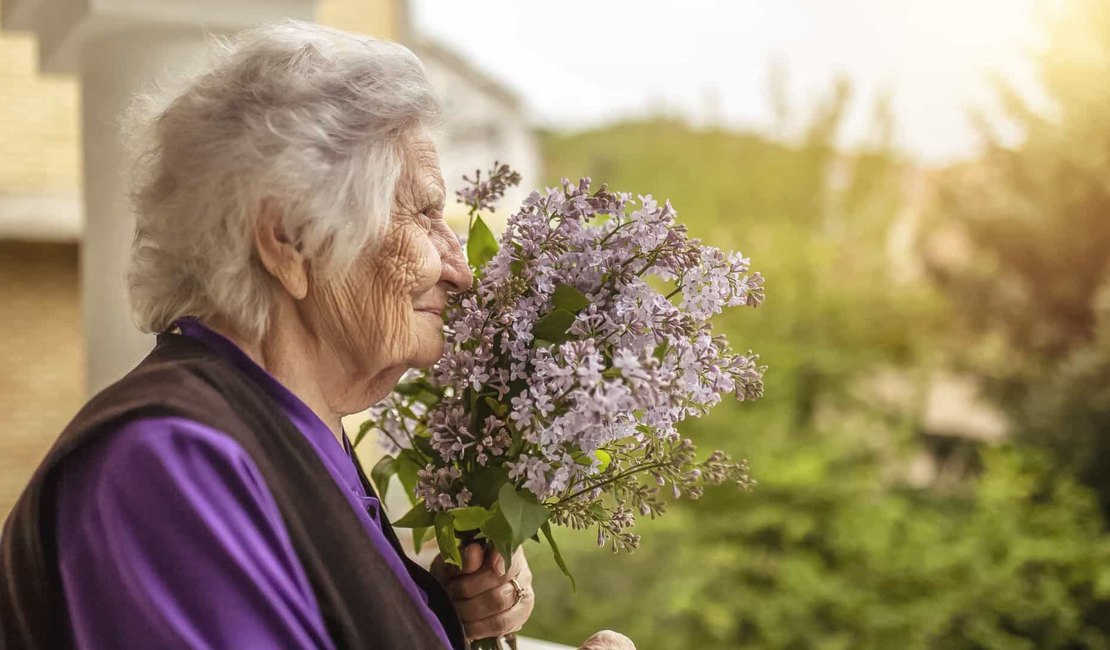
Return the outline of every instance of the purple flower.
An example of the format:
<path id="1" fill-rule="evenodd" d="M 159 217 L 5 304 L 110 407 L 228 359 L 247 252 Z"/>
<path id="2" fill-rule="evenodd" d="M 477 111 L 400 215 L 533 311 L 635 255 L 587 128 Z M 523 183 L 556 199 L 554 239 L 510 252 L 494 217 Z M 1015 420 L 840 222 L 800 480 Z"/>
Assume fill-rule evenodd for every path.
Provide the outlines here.
<path id="1" fill-rule="evenodd" d="M 508 222 L 495 255 L 477 274 L 474 289 L 450 299 L 445 328 L 446 352 L 430 371 L 416 374 L 418 389 L 398 392 L 374 408 L 373 418 L 392 450 L 431 456 L 418 475 L 417 494 L 433 512 L 472 504 L 476 497 L 466 488 L 465 473 L 492 466 L 502 468 L 516 487 L 527 490 L 549 507 L 554 523 L 598 526 L 599 542 L 632 549 L 639 539 L 627 532 L 637 513 L 657 516 L 664 508 L 657 500 L 659 487 L 669 483 L 674 491 L 696 498 L 704 481 L 747 480 L 743 465 L 731 464 L 723 454 L 697 465 L 692 444 L 681 438 L 676 427 L 683 419 L 703 415 L 724 396 L 746 401 L 763 395 L 763 370 L 756 355 L 735 353 L 724 338 L 713 334 L 710 319 L 730 306 L 757 307 L 764 299 L 764 279 L 739 252 L 725 252 L 688 237 L 669 201 L 593 188 L 589 178 L 531 193 Z M 520 176 L 497 164 L 491 172 L 476 175 L 458 197 L 473 211 L 488 210 Z M 552 315 L 556 308 L 573 312 Z"/>

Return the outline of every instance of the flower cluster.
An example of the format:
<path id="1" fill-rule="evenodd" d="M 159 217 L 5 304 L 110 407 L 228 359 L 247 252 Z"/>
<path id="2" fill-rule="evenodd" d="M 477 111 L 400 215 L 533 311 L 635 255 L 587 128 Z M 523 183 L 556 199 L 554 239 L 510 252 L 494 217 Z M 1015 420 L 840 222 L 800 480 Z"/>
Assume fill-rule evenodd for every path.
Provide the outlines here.
<path id="1" fill-rule="evenodd" d="M 377 406 L 373 420 L 401 459 L 419 465 L 414 488 L 424 521 L 443 521 L 444 512 L 470 515 L 476 506 L 489 513 L 478 530 L 496 542 L 505 534 L 496 522 L 507 494 L 539 511 L 537 522 L 598 529 L 599 544 L 609 543 L 614 550 L 635 548 L 639 538 L 629 532 L 637 516 L 654 516 L 664 510 L 663 492 L 697 498 L 706 483 L 751 484 L 745 463 L 734 463 L 721 451 L 697 462 L 693 443 L 681 436 L 676 426 L 686 418 L 703 415 L 726 394 L 747 401 L 761 396 L 763 368 L 754 354 L 733 352 L 723 336 L 714 335 L 709 318 L 730 306 L 758 306 L 763 299 L 763 279 L 739 253 L 725 253 L 688 236 L 670 203 L 592 187 L 589 178 L 531 194 L 510 218 L 499 242 L 494 242 L 478 216 L 471 229 L 468 249 L 477 280 L 472 290 L 453 298 L 445 316 L 446 354 L 429 372 L 407 378 L 390 399 Z M 519 179 L 503 165 L 459 194 L 474 216 Z"/>
<path id="2" fill-rule="evenodd" d="M 457 197 L 460 202 L 470 206 L 476 210 L 492 210 L 497 200 L 501 198 L 509 187 L 519 184 L 520 180 L 520 174 L 510 169 L 509 165 L 495 162 L 492 170 L 487 173 L 487 179 L 483 182 L 481 170 L 476 170 L 473 179 L 463 175 L 463 180 L 468 183 L 468 186 L 456 192 Z"/>

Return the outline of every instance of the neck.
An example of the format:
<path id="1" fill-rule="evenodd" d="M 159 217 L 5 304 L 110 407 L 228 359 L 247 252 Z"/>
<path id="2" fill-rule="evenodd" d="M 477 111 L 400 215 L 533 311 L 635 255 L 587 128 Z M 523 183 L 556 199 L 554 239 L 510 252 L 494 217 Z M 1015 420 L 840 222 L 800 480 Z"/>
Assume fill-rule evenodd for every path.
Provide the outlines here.
<path id="1" fill-rule="evenodd" d="M 206 320 L 206 325 L 231 340 L 249 357 L 305 403 L 329 428 L 341 443 L 343 434 L 341 417 L 368 408 L 372 401 L 357 396 L 370 394 L 367 381 L 358 379 L 366 374 L 357 371 L 334 347 L 313 334 L 290 305 L 280 305 L 274 315 L 267 332 L 259 341 L 248 340 L 223 324 Z"/>

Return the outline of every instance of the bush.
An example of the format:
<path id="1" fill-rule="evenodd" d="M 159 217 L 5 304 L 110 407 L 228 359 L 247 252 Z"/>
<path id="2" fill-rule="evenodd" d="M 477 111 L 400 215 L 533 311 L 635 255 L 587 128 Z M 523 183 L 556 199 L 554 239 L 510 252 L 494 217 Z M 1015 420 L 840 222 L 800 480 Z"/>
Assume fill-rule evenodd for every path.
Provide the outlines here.
<path id="1" fill-rule="evenodd" d="M 884 488 L 876 460 L 845 450 L 831 454 L 819 444 L 782 454 L 779 466 L 763 464 L 764 484 L 745 498 L 720 489 L 643 527 L 644 547 L 633 556 L 615 556 L 591 547 L 590 535 L 576 535 L 562 544 L 580 584 L 575 595 L 555 568 L 542 561 L 535 563 L 538 607 L 528 631 L 537 636 L 571 643 L 608 626 L 628 634 L 644 649 L 824 648 L 828 649 L 1001 648 L 1107 648 L 1110 635 L 1110 541 L 1100 535 L 1096 505 L 1090 494 L 1010 449 L 988 452 L 986 471 L 965 496 L 938 498 L 927 493 Z"/>

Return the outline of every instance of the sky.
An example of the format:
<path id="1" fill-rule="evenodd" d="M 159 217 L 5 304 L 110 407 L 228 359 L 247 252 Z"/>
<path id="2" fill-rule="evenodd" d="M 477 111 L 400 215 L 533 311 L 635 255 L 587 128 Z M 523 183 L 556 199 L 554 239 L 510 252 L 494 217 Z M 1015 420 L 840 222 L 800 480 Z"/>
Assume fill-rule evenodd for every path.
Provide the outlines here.
<path id="1" fill-rule="evenodd" d="M 979 144 L 968 118 L 970 108 L 991 109 L 990 74 L 1004 75 L 1032 93 L 1030 58 L 1040 39 L 1034 0 L 562 0 L 558 2 L 527 0 L 413 0 L 410 10 L 415 28 L 452 48 L 521 96 L 534 123 L 548 128 L 575 130 L 654 113 L 679 114 L 692 122 L 788 133 L 841 74 L 854 83 L 855 96 L 843 140 L 850 145 L 868 134 L 876 96 L 889 93 L 896 118 L 895 142 L 903 151 L 927 163 L 942 163 L 973 155 Z M 768 88 L 772 69 L 780 72 L 794 119 L 776 122 Z"/>

